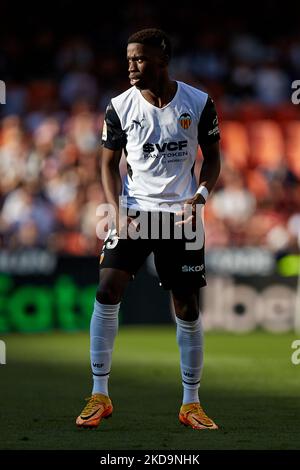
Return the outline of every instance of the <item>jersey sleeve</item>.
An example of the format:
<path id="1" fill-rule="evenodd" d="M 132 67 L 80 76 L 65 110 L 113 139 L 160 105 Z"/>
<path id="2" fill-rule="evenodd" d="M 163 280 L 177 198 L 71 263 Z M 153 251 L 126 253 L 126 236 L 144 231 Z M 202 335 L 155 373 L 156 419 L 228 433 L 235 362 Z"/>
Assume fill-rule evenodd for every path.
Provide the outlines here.
<path id="1" fill-rule="evenodd" d="M 206 103 L 199 120 L 198 127 L 198 142 L 201 146 L 202 144 L 207 145 L 216 142 L 220 139 L 220 133 L 218 123 L 218 118 L 215 106 L 213 100 L 208 96 Z"/>
<path id="2" fill-rule="evenodd" d="M 105 117 L 104 120 L 102 134 L 102 146 L 112 150 L 119 150 L 125 147 L 126 143 L 126 134 L 122 129 L 120 120 L 111 102 L 110 102 L 106 109 Z"/>

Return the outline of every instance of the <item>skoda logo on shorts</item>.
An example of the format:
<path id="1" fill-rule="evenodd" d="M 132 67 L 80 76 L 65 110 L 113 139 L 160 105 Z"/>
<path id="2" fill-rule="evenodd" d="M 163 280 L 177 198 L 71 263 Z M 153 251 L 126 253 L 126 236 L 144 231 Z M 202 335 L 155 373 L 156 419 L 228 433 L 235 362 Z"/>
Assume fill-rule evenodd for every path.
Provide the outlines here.
<path id="1" fill-rule="evenodd" d="M 204 265 L 203 264 L 201 265 L 192 266 L 190 265 L 186 265 L 182 266 L 182 272 L 200 272 L 204 269 Z"/>
<path id="2" fill-rule="evenodd" d="M 183 129 L 188 129 L 190 126 L 192 121 L 191 116 L 189 113 L 183 113 L 179 118 L 179 120 L 180 124 Z"/>

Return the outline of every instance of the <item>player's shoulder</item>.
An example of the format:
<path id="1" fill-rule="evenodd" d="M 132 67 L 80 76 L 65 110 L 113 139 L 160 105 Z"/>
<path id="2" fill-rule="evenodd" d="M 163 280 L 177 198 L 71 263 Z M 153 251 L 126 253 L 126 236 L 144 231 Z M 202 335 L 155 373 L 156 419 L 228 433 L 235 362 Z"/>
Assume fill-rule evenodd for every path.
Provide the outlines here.
<path id="1" fill-rule="evenodd" d="M 184 82 L 177 82 L 180 83 L 180 84 L 182 92 L 192 96 L 195 97 L 199 97 L 197 98 L 202 100 L 200 101 L 206 101 L 208 97 L 208 94 L 204 91 L 200 89 L 188 84 Z"/>
<path id="2" fill-rule="evenodd" d="M 208 99 L 209 98 L 207 93 L 195 87 L 184 82 L 178 82 L 180 85 L 181 93 L 181 97 L 182 101 L 188 104 L 191 110 L 194 110 L 195 114 L 200 118 L 201 114 L 204 109 Z"/>
<path id="3" fill-rule="evenodd" d="M 118 109 L 122 107 L 127 103 L 130 103 L 133 99 L 136 94 L 136 91 L 134 86 L 133 86 L 128 89 L 120 94 L 116 96 L 111 99 L 111 102 L 114 107 Z"/>

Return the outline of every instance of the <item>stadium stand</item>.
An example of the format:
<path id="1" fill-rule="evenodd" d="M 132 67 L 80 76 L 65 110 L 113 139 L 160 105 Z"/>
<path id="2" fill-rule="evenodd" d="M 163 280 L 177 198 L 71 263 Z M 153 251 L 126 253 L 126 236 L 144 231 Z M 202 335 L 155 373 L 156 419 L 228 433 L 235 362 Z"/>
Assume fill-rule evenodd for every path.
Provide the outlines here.
<path id="1" fill-rule="evenodd" d="M 250 34 L 245 18 L 235 17 L 231 11 L 226 21 L 218 15 L 213 34 L 208 27 L 196 28 L 186 42 L 185 32 L 176 27 L 176 18 L 196 26 L 193 10 L 178 7 L 169 23 L 162 7 L 158 18 L 156 3 L 147 4 L 147 23 L 139 2 L 131 1 L 126 12 L 114 18 L 117 32 L 108 44 L 109 27 L 105 24 L 98 28 L 96 19 L 89 17 L 89 29 L 75 29 L 82 14 L 82 25 L 88 12 L 79 12 L 73 17 L 73 28 L 66 29 L 60 22 L 55 33 L 49 26 L 54 19 L 50 16 L 23 38 L 24 24 L 16 18 L 15 32 L 3 29 L 1 36 L 3 47 L 0 57 L 0 76 L 7 84 L 6 105 L 0 107 L 0 247 L 7 248 L 40 246 L 61 253 L 77 254 L 97 254 L 101 243 L 96 236 L 96 207 L 104 198 L 100 177 L 99 160 L 101 151 L 99 144 L 105 106 L 110 98 L 128 87 L 123 44 L 131 30 L 118 20 L 128 15 L 128 24 L 134 29 L 154 24 L 167 30 L 174 41 L 173 76 L 205 90 L 214 97 L 221 121 L 223 172 L 215 191 L 206 207 L 207 247 L 239 245 L 265 246 L 275 251 L 287 250 L 295 245 L 295 216 L 300 213 L 299 196 L 300 164 L 300 106 L 291 104 L 291 82 L 300 77 L 300 37 L 290 24 L 287 33 L 274 12 L 272 34 L 266 35 L 263 26 L 264 10 L 261 19 Z M 71 5 L 66 0 L 61 7 L 66 17 Z M 4 11 L 12 15 L 10 2 L 4 1 Z M 29 19 L 36 27 L 42 19 L 38 15 Z M 200 151 L 197 163 L 198 171 L 201 158 Z M 122 172 L 127 168 L 123 161 Z"/>

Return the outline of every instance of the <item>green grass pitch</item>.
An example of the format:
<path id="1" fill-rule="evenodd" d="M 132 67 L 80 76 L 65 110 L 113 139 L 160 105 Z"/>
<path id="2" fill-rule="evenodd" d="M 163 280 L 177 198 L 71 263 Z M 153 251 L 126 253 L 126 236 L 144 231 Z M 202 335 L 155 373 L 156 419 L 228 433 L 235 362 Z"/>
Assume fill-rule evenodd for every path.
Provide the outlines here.
<path id="1" fill-rule="evenodd" d="M 219 431 L 196 431 L 178 424 L 178 414 L 182 393 L 179 366 L 179 356 L 175 335 L 175 326 L 121 327 L 116 341 L 110 383 L 110 393 L 114 406 L 113 418 L 102 422 L 97 430 L 82 430 L 75 427 L 75 419 L 84 405 L 84 398 L 90 395 L 91 381 L 89 362 L 89 333 L 51 333 L 36 335 L 9 335 L 2 337 L 6 344 L 7 364 L 0 367 L 1 397 L 0 449 L 72 449 L 119 450 L 158 449 L 162 450 L 223 449 L 300 449 L 299 431 L 300 404 L 299 400 L 300 366 L 291 364 L 291 342 L 298 337 L 292 334 L 275 335 L 259 332 L 243 335 L 224 333 L 207 333 L 205 339 L 205 360 L 200 395 L 204 409 L 221 426 Z"/>

